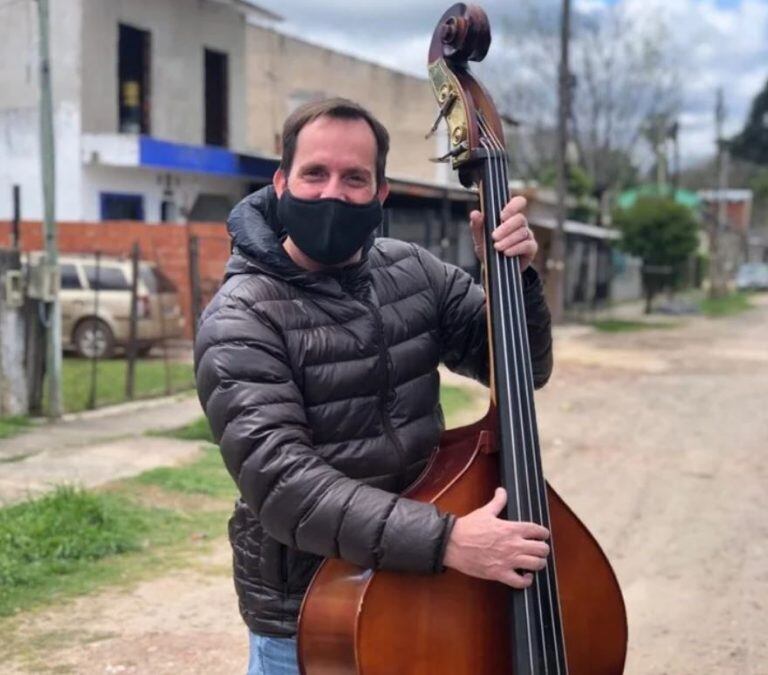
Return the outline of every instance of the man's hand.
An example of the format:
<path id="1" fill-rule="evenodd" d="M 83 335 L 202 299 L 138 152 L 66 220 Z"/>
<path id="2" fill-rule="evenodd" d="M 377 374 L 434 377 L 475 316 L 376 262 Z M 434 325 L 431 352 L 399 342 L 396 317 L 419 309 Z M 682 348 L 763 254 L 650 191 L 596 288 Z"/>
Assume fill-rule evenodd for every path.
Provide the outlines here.
<path id="1" fill-rule="evenodd" d="M 506 521 L 497 517 L 506 504 L 507 494 L 503 488 L 497 488 L 493 498 L 489 503 L 463 517 L 457 519 L 450 536 L 443 562 L 447 566 L 474 577 L 498 581 L 517 589 L 524 589 L 533 583 L 533 571 L 544 569 L 550 548 L 544 540 L 549 539 L 549 530 L 534 523 Z"/>
<path id="2" fill-rule="evenodd" d="M 527 202 L 525 198 L 519 196 L 511 199 L 502 210 L 500 224 L 493 232 L 494 248 L 508 257 L 519 256 L 521 269 L 526 269 L 535 257 L 538 250 L 538 245 L 530 228 L 523 212 L 526 207 Z M 481 262 L 485 262 L 485 254 L 483 230 L 483 214 L 476 210 L 470 213 L 470 226 L 474 242 L 475 253 Z"/>

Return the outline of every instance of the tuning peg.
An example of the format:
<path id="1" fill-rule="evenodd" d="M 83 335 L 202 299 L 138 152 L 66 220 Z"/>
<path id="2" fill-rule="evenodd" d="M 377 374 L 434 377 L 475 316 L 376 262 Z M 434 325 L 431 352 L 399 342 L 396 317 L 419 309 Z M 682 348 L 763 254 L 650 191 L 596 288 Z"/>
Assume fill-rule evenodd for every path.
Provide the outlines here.
<path id="1" fill-rule="evenodd" d="M 434 134 L 438 127 L 441 120 L 447 116 L 458 96 L 455 92 L 451 92 L 442 104 L 437 117 L 429 131 L 425 136 L 425 139 L 428 139 Z"/>
<path id="2" fill-rule="evenodd" d="M 441 163 L 446 162 L 450 159 L 459 155 L 468 150 L 468 146 L 466 142 L 463 142 L 442 156 L 434 158 L 430 158 L 429 162 L 430 161 L 434 163 Z"/>

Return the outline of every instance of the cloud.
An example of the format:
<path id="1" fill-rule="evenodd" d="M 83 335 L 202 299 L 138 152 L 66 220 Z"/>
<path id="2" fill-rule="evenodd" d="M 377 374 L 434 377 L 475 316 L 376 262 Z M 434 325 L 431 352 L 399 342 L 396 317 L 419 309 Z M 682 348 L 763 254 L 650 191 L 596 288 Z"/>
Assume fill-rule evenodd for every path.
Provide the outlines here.
<path id="1" fill-rule="evenodd" d="M 686 165 L 712 154 L 714 146 L 714 103 L 716 89 L 723 86 L 728 114 L 725 130 L 728 135 L 739 131 L 748 113 L 751 101 L 768 78 L 768 0 L 574 0 L 574 9 L 586 18 L 597 15 L 607 4 L 619 4 L 637 20 L 663 19 L 670 28 L 669 39 L 675 41 L 682 78 L 681 152 Z M 387 2 L 364 0 L 352 4 L 345 0 L 283 0 L 276 2 L 262 1 L 262 5 L 284 16 L 286 20 L 280 29 L 293 35 L 421 77 L 425 77 L 427 46 L 438 19 L 450 3 L 445 0 L 391 0 Z M 519 4 L 501 0 L 487 0 L 481 4 L 488 14 L 493 28 L 505 21 L 520 21 Z M 536 0 L 538 7 L 556 17 L 560 0 Z M 499 40 L 492 47 L 487 60 L 492 63 L 502 46 Z"/>

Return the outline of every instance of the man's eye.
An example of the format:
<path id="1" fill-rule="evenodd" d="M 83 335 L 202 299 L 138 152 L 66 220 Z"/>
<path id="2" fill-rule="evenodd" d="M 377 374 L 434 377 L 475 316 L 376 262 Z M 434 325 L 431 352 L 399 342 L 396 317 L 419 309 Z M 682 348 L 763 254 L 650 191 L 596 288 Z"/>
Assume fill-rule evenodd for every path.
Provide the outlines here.
<path id="1" fill-rule="evenodd" d="M 350 175 L 347 179 L 350 184 L 358 186 L 362 186 L 367 184 L 367 177 L 360 175 Z"/>

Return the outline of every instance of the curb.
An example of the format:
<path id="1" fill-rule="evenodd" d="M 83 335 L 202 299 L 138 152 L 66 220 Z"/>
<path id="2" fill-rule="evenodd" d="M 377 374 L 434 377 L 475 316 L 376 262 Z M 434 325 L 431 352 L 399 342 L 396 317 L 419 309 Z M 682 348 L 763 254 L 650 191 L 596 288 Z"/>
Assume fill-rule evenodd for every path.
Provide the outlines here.
<path id="1" fill-rule="evenodd" d="M 58 422 L 70 422 L 83 420 L 96 419 L 126 413 L 130 413 L 154 407 L 181 402 L 190 398 L 194 395 L 195 390 L 191 389 L 170 396 L 155 398 L 149 398 L 97 408 L 97 409 L 64 414 L 59 420 L 50 421 L 49 423 L 54 424 Z"/>

